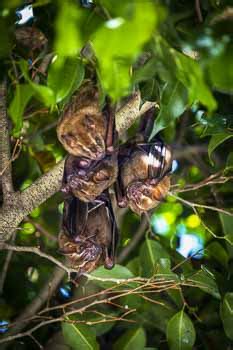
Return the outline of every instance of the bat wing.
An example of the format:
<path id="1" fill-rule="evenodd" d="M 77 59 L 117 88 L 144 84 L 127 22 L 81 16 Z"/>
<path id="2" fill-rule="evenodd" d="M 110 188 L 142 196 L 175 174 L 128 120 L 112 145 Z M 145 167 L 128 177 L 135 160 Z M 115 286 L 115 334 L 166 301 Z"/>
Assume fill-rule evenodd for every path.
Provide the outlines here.
<path id="1" fill-rule="evenodd" d="M 69 196 L 64 202 L 63 218 L 63 222 L 62 225 L 64 230 L 67 235 L 71 236 L 75 240 L 84 230 L 85 229 L 88 217 L 88 204 L 83 202 L 76 197 L 74 196 Z"/>
<path id="2" fill-rule="evenodd" d="M 110 269 L 114 266 L 116 250 L 118 241 L 119 239 L 119 233 L 116 222 L 115 217 L 112 206 L 110 197 L 108 191 L 105 191 L 102 195 L 104 206 L 105 204 L 105 209 L 107 218 L 110 228 L 111 235 L 109 244 L 106 248 L 106 252 L 105 267 Z"/>

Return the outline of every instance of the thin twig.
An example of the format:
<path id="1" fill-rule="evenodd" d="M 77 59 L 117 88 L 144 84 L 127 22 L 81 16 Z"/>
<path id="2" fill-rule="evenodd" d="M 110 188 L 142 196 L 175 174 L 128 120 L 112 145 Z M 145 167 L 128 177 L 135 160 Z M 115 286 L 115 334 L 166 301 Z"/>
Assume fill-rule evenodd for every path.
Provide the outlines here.
<path id="1" fill-rule="evenodd" d="M 233 216 L 233 212 L 230 212 L 224 209 L 206 205 L 192 202 L 184 199 L 180 197 L 175 195 L 174 193 L 170 192 L 168 194 L 173 197 L 185 204 L 193 208 L 201 208 L 210 210 L 225 214 L 231 216 Z"/>
<path id="2" fill-rule="evenodd" d="M 0 295 L 4 294 L 3 293 L 4 284 L 6 279 L 7 274 L 11 260 L 13 255 L 13 251 L 8 251 L 6 257 L 3 267 L 2 272 L 0 278 Z M 16 235 L 16 232 L 13 233 L 11 240 L 11 244 L 14 244 Z"/>
<path id="3" fill-rule="evenodd" d="M 200 5 L 200 0 L 195 0 L 195 7 L 197 15 L 198 20 L 201 24 L 203 22 L 203 18 Z"/>
<path id="4" fill-rule="evenodd" d="M 77 270 L 70 268 L 67 267 L 61 262 L 52 256 L 45 253 L 40 250 L 39 248 L 35 247 L 19 246 L 15 246 L 5 243 L 0 243 L 0 250 L 5 250 L 19 252 L 26 252 L 35 254 L 52 262 L 56 265 L 68 273 L 68 278 L 72 272 L 77 272 Z"/>

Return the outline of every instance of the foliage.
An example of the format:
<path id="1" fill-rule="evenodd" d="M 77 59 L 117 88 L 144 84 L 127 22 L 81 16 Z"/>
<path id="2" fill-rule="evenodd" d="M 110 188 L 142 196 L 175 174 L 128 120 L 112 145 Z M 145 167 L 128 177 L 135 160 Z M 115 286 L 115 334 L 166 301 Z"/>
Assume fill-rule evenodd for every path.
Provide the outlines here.
<path id="1" fill-rule="evenodd" d="M 51 169 L 66 155 L 57 139 L 55 127 L 60 114 L 74 92 L 78 90 L 84 79 L 96 79 L 103 97 L 108 94 L 119 107 L 131 93 L 140 90 L 142 101 L 155 101 L 159 106 L 150 137 L 158 134 L 172 146 L 177 163 L 177 169 L 172 176 L 171 193 L 163 203 L 151 213 L 150 226 L 142 240 L 110 271 L 100 267 L 87 278 L 81 278 L 76 288 L 64 278 L 56 293 L 49 300 L 50 309 L 43 320 L 45 324 L 32 334 L 44 346 L 56 333 L 61 335 L 63 349 L 95 349 L 209 349 L 230 348 L 232 339 L 233 297 L 232 290 L 233 268 L 232 159 L 232 94 L 233 88 L 232 31 L 233 9 L 227 0 L 181 1 L 95 0 L 93 6 L 86 1 L 36 0 L 33 6 L 35 18 L 22 26 L 35 26 L 43 32 L 48 40 L 46 47 L 33 49 L 16 42 L 13 31 L 21 26 L 15 24 L 15 10 L 23 5 L 21 0 L 0 2 L 1 75 L 6 74 L 8 81 L 8 113 L 11 119 L 12 146 L 19 147 L 19 154 L 13 162 L 14 185 L 17 190 L 24 190 L 42 174 Z M 34 300 L 54 269 L 52 262 L 35 255 L 14 253 L 8 270 L 0 303 L 0 337 L 7 336 L 8 324 Z M 15 245 L 40 246 L 42 250 L 59 259 L 56 240 L 61 218 L 62 196 L 57 194 L 31 213 L 17 232 Z M 139 218 L 128 211 L 119 214 L 121 241 L 118 248 L 119 256 L 138 234 Z M 38 345 L 33 338 L 25 337 L 9 342 L 9 349 L 36 349 Z M 136 123 L 123 135 L 122 140 L 136 133 Z M 1 251 L 0 260 L 3 267 L 7 254 Z M 57 322 L 46 324 L 47 320 L 58 318 Z M 34 314 L 33 325 L 39 322 Z M 67 305 L 70 300 L 75 300 L 75 304 Z"/>

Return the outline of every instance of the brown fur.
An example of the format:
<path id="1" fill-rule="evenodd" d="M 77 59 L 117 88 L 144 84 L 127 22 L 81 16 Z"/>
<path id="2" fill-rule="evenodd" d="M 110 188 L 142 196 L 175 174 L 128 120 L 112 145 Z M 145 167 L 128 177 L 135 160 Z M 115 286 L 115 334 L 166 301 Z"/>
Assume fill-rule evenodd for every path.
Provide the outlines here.
<path id="1" fill-rule="evenodd" d="M 107 213 L 105 206 L 101 205 L 89 213 L 87 223 L 85 228 L 76 241 L 71 237 L 66 235 L 62 232 L 59 237 L 59 244 L 60 250 L 67 258 L 68 265 L 73 268 L 76 269 L 79 274 L 91 272 L 99 265 L 104 264 L 108 267 L 111 266 L 111 257 L 108 256 L 106 252 L 107 248 L 112 244 L 112 233 L 111 229 L 112 225 L 110 221 L 111 220 Z M 112 266 L 114 263 L 112 260 Z"/>
<path id="2" fill-rule="evenodd" d="M 91 82 L 89 82 L 82 86 L 77 95 L 73 96 L 72 100 L 68 106 L 65 109 L 61 118 L 58 123 L 57 130 L 58 139 L 63 145 L 67 152 L 75 156 L 84 157 L 95 160 L 103 157 L 105 153 L 105 141 L 107 129 L 107 121 L 100 108 L 99 103 L 99 97 L 98 92 Z"/>

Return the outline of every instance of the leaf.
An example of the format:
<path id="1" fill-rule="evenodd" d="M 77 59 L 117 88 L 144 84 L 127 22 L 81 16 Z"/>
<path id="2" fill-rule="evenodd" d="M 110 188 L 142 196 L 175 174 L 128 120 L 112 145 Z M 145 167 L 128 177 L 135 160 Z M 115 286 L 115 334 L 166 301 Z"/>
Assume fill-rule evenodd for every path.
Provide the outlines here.
<path id="1" fill-rule="evenodd" d="M 227 158 L 226 166 L 224 170 L 225 172 L 229 170 L 232 170 L 233 168 L 233 152 L 230 152 Z"/>
<path id="2" fill-rule="evenodd" d="M 167 83 L 164 88 L 161 99 L 160 106 L 160 110 L 158 115 L 155 121 L 153 129 L 151 134 L 150 139 L 156 135 L 160 131 L 169 126 L 173 122 L 184 112 L 188 105 L 187 90 L 181 82 L 177 81 L 174 83 Z"/>
<path id="3" fill-rule="evenodd" d="M 23 114 L 26 106 L 33 94 L 33 90 L 31 88 L 29 84 L 24 84 L 18 85 L 17 83 L 15 93 L 12 101 L 11 102 L 8 110 L 11 118 L 14 124 L 14 128 L 12 132 L 12 133 L 14 137 L 18 137 L 22 128 L 23 124 Z"/>
<path id="4" fill-rule="evenodd" d="M 149 277 L 150 277 L 156 273 L 157 273 L 159 260 L 164 258 L 169 259 L 169 255 L 165 250 L 159 243 L 155 241 L 150 239 L 146 239 L 144 243 L 142 245 L 140 251 L 140 259 L 142 270 L 142 276 Z"/>
<path id="5" fill-rule="evenodd" d="M 72 94 L 80 85 L 84 77 L 85 70 L 81 60 L 74 57 L 69 57 L 65 58 L 57 56 L 57 57 L 50 65 L 48 73 L 48 86 L 53 90 L 55 97 L 56 103 L 60 102 L 68 96 Z"/>
<path id="6" fill-rule="evenodd" d="M 229 337 L 232 341 L 233 339 L 233 326 L 232 328 L 233 320 L 233 293 L 226 293 L 224 297 L 223 301 L 220 306 L 220 314 L 223 324 L 224 330 L 228 338 Z"/>
<path id="7" fill-rule="evenodd" d="M 233 256 L 233 217 L 222 213 L 219 213 L 220 220 L 222 225 L 224 236 L 226 240 L 229 244 L 226 245 L 229 257 L 232 258 Z"/>
<path id="8" fill-rule="evenodd" d="M 161 15 L 161 10 L 157 4 L 156 12 L 154 5 L 149 2 L 130 2 L 127 11 L 132 15 L 124 17 L 119 16 L 119 17 L 111 19 L 106 22 L 97 29 L 92 38 L 93 47 L 99 63 L 101 81 L 108 94 L 115 100 L 127 94 L 130 86 L 130 68 L 133 62 L 141 50 L 143 46 L 149 39 L 159 21 L 159 15 Z M 119 77 L 115 75 L 119 73 Z M 108 45 L 105 44 L 107 40 Z"/>
<path id="9" fill-rule="evenodd" d="M 123 280 L 130 278 L 133 278 L 134 276 L 126 267 L 119 265 L 115 265 L 113 269 L 111 271 L 106 269 L 102 266 L 98 268 L 90 274 L 90 280 L 93 280 L 94 283 L 100 286 L 108 288 L 112 285 L 120 284 L 120 281 Z M 110 279 L 110 282 L 105 280 Z M 93 278 L 96 277 L 97 279 Z"/>
<path id="10" fill-rule="evenodd" d="M 167 338 L 170 350 L 192 350 L 193 346 L 195 342 L 196 336 L 195 330 L 193 324 L 191 320 L 186 313 L 182 310 L 173 316 L 168 323 L 167 328 Z"/>
<path id="11" fill-rule="evenodd" d="M 159 299 L 157 295 L 155 298 L 155 302 L 158 302 L 158 304 L 149 302 L 145 302 L 140 310 L 142 310 L 140 313 L 139 317 L 139 321 L 143 324 L 144 327 L 150 329 L 148 330 L 155 329 L 156 329 L 164 333 L 166 333 L 166 329 L 168 321 L 170 320 L 173 315 L 177 312 L 166 300 L 160 298 Z"/>
<path id="12" fill-rule="evenodd" d="M 163 275 L 163 276 L 166 281 L 171 280 L 169 281 L 179 282 L 179 278 L 178 277 L 175 273 L 171 271 L 171 264 L 170 259 L 168 259 L 162 258 L 164 259 L 159 259 L 159 263 L 158 268 L 157 275 Z M 173 289 L 169 288 L 166 292 L 179 308 L 180 308 L 183 306 L 183 302 L 182 293 L 179 289 L 175 288 Z"/>
<path id="13" fill-rule="evenodd" d="M 67 57 L 72 56 L 76 56 L 81 48 L 83 44 L 81 38 L 78 25 L 78 21 L 80 16 L 77 5 L 69 1 L 60 1 L 59 4 L 60 5 L 58 14 L 55 26 L 56 26 L 55 51 L 59 56 Z"/>
<path id="14" fill-rule="evenodd" d="M 97 343 L 95 335 L 91 328 L 86 325 L 82 324 L 76 324 L 76 325 L 63 322 L 62 325 L 62 330 L 65 341 L 73 350 L 95 350 L 99 349 L 99 344 Z"/>
<path id="15" fill-rule="evenodd" d="M 149 80 L 155 75 L 157 68 L 156 62 L 155 58 L 152 58 L 148 61 L 142 66 L 137 69 L 133 72 L 132 82 L 135 84 L 140 82 Z"/>
<path id="16" fill-rule="evenodd" d="M 228 263 L 229 258 L 227 253 L 223 246 L 218 242 L 212 241 L 206 248 L 206 250 L 209 258 L 211 258 L 214 260 L 215 260 L 226 269 L 227 269 Z"/>
<path id="17" fill-rule="evenodd" d="M 233 71 L 232 50 L 233 49 L 232 45 L 229 45 L 225 51 L 220 55 L 218 55 L 211 60 L 209 60 L 208 69 L 211 81 L 212 81 L 213 86 L 221 91 L 228 93 L 232 93 L 233 91 Z"/>
<path id="18" fill-rule="evenodd" d="M 31 88 L 36 97 L 43 103 L 47 106 L 49 107 L 54 105 L 55 103 L 55 97 L 53 92 L 49 87 L 42 85 L 37 84 L 31 81 L 28 74 L 28 65 L 26 61 L 25 60 L 21 60 L 20 63 L 20 67 L 24 76 Z"/>
<path id="19" fill-rule="evenodd" d="M 175 83 L 177 80 L 183 84 L 187 90 L 188 98 L 188 104 L 191 105 L 195 102 L 200 102 L 211 112 L 217 108 L 217 104 L 213 96 L 211 91 L 205 81 L 204 73 L 201 66 L 199 62 L 172 48 L 168 44 L 162 37 L 158 36 L 155 41 L 154 53 L 158 58 L 158 73 L 163 82 L 171 82 Z"/>
<path id="20" fill-rule="evenodd" d="M 227 133 L 218 133 L 220 134 L 216 134 L 211 137 L 208 147 L 208 154 L 211 161 L 211 155 L 212 153 L 217 147 L 230 138 L 233 137 L 233 134 Z"/>
<path id="21" fill-rule="evenodd" d="M 125 350 L 133 350 L 131 349 L 138 350 L 143 350 L 146 344 L 146 335 L 144 329 L 140 327 L 141 328 L 138 328 L 132 329 L 123 334 L 113 346 L 113 350 L 120 350 L 118 349 Z"/>
<path id="22" fill-rule="evenodd" d="M 127 265 L 125 266 L 136 276 L 138 276 L 140 273 L 140 262 L 139 257 L 137 257 L 129 261 Z"/>
<path id="23" fill-rule="evenodd" d="M 203 270 L 200 270 L 193 276 L 187 279 L 187 282 L 191 282 L 191 283 L 205 292 L 213 296 L 218 299 L 220 299 L 220 296 L 218 287 L 215 281 L 214 276 L 211 272 L 208 273 L 207 269 Z"/>
<path id="24" fill-rule="evenodd" d="M 204 75 L 201 67 L 198 62 L 191 58 L 174 50 L 171 50 L 174 56 L 177 67 L 176 73 L 177 77 L 184 85 L 188 90 L 189 99 L 189 103 L 192 104 L 197 101 L 201 102 L 205 106 L 207 107 L 210 112 L 214 111 L 217 107 L 217 104 L 213 96 L 204 79 Z"/>

